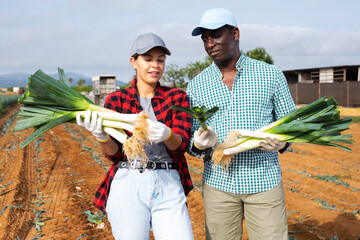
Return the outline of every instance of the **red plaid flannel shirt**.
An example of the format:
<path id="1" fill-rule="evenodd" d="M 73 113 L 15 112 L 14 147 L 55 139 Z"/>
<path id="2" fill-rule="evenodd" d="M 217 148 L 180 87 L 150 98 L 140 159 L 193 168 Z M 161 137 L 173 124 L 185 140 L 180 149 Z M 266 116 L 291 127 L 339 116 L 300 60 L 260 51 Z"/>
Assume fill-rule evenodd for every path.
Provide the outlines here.
<path id="1" fill-rule="evenodd" d="M 170 106 L 175 105 L 180 105 L 186 107 L 190 106 L 188 98 L 185 92 L 179 89 L 161 86 L 158 83 L 154 96 L 151 101 L 154 112 L 158 121 L 166 125 L 171 128 L 173 132 L 179 134 L 182 138 L 182 143 L 180 147 L 174 151 L 168 150 L 169 155 L 173 158 L 174 163 L 178 163 L 179 167 L 178 171 L 180 175 L 182 184 L 186 195 L 190 192 L 193 187 L 186 160 L 184 155 L 188 147 L 191 134 L 191 116 L 186 113 L 170 109 Z M 121 113 L 138 113 L 143 110 L 139 102 L 136 87 L 136 80 L 133 80 L 131 86 L 128 88 L 116 91 L 107 96 L 105 103 L 105 107 Z M 117 163 L 127 159 L 122 150 L 122 144 L 115 140 L 119 146 L 119 151 L 113 156 L 105 155 L 109 160 L 113 161 L 113 164 L 108 171 L 97 191 L 93 202 L 96 207 L 105 213 L 107 199 L 108 199 L 111 183 L 118 169 Z"/>

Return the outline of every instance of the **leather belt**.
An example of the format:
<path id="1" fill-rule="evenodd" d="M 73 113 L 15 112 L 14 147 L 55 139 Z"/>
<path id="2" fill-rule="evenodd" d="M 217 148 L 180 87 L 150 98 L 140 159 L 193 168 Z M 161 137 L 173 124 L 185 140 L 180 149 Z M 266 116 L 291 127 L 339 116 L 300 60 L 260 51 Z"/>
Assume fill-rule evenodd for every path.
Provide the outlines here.
<path id="1" fill-rule="evenodd" d="M 119 168 L 123 168 L 142 169 L 153 169 L 151 170 L 160 169 L 167 170 L 174 169 L 178 169 L 178 164 L 174 163 L 163 162 L 159 162 L 149 161 L 146 166 L 143 166 L 141 162 L 139 161 L 130 162 L 126 161 L 120 161 L 118 164 Z"/>

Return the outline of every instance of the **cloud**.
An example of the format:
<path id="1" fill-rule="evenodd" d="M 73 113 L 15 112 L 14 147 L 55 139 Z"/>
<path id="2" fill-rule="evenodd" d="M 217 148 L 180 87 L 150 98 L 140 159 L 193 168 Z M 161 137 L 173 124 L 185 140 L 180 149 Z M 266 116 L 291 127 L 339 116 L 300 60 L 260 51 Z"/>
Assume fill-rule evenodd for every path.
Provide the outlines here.
<path id="1" fill-rule="evenodd" d="M 183 2 L 172 0 L 166 5 L 155 0 L 147 1 L 132 1 L 130 5 L 114 0 L 103 1 L 100 5 L 96 0 L 63 1 L 55 0 L 50 2 L 34 0 L 37 4 L 26 1 L 20 1 L 21 4 L 10 4 L 0 7 L 0 74 L 14 72 L 33 72 L 40 68 L 50 73 L 56 72 L 56 67 L 61 67 L 66 71 L 78 72 L 91 76 L 103 74 L 113 74 L 118 76 L 119 80 L 126 81 L 134 74 L 129 62 L 131 45 L 137 35 L 148 32 L 154 32 L 163 38 L 173 54 L 167 58 L 167 65 L 176 64 L 183 68 L 187 63 L 203 60 L 206 55 L 200 37 L 191 36 L 192 29 L 197 24 L 204 9 L 209 6 L 198 4 L 189 9 Z M 254 18 L 249 12 L 243 12 L 240 17 L 256 24 L 239 24 L 240 32 L 240 48 L 245 51 L 262 46 L 272 56 L 276 64 L 283 70 L 299 68 L 339 65 L 350 65 L 360 64 L 360 32 L 355 30 L 327 30 L 307 27 L 276 25 L 272 24 L 264 25 L 258 17 Z M 183 16 L 186 11 L 192 18 Z M 217 1 L 211 1 L 213 5 L 218 5 Z M 192 2 L 185 0 L 188 5 Z"/>
<path id="2" fill-rule="evenodd" d="M 245 51 L 253 49 L 260 46 L 265 48 L 268 53 L 274 58 L 275 64 L 281 66 L 282 69 L 288 69 L 308 67 L 315 67 L 339 65 L 353 65 L 360 64 L 360 32 L 344 30 L 340 30 L 333 32 L 311 28 L 292 27 L 257 25 L 240 25 L 241 39 L 240 47 Z"/>
<path id="3" fill-rule="evenodd" d="M 168 47 L 172 53 L 168 60 L 167 64 L 170 63 L 176 64 L 183 68 L 187 63 L 202 60 L 206 56 L 206 52 L 204 50 L 202 42 L 200 37 L 195 37 L 191 36 L 191 32 L 193 27 L 185 24 L 177 23 L 169 23 L 159 26 L 150 26 L 140 29 L 140 33 L 152 32 L 158 35 L 163 38 Z"/>

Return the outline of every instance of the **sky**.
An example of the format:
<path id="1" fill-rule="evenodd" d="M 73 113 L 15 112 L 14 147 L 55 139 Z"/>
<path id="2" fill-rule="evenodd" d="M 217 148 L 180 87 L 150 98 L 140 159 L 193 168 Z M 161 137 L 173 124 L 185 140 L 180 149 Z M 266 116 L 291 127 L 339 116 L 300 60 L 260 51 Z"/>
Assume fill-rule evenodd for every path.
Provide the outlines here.
<path id="1" fill-rule="evenodd" d="M 200 22 L 202 14 L 209 8 L 220 7 L 228 9 L 234 13 L 240 32 L 240 50 L 247 51 L 262 46 L 273 57 L 275 65 L 284 70 L 342 65 L 360 65 L 360 0 L 222 0 L 133 0 L 129 1 L 111 0 L 0 0 L 0 74 L 19 72 L 32 73 L 39 69 L 49 74 L 56 73 L 58 66 L 68 72 L 81 73 L 89 77 L 101 75 L 116 75 L 118 81 L 128 82 L 135 73 L 129 62 L 132 42 L 141 34 L 151 32 L 161 36 L 172 53 L 166 60 L 166 65 L 175 64 L 183 68 L 190 62 L 201 61 L 206 57 L 201 38 L 191 36 L 191 32 Z"/>

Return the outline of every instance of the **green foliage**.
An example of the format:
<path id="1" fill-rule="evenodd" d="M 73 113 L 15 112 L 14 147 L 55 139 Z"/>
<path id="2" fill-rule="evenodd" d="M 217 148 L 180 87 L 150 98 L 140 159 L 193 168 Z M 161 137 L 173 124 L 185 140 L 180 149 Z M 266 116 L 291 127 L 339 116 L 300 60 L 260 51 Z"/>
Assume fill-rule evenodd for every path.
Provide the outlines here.
<path id="1" fill-rule="evenodd" d="M 355 191 L 359 190 L 351 186 L 346 182 L 342 181 L 338 175 L 330 176 L 328 174 L 324 175 L 319 175 L 319 174 L 313 177 L 316 179 L 317 179 L 329 182 L 335 183 L 339 185 L 342 185 L 349 188 L 353 189 Z"/>
<path id="2" fill-rule="evenodd" d="M 84 86 L 84 85 L 86 81 L 83 79 L 79 79 L 79 81 L 77 83 L 78 86 Z"/>
<path id="3" fill-rule="evenodd" d="M 185 69 L 183 68 L 179 68 L 179 66 L 175 64 L 170 64 L 167 68 L 167 69 L 162 78 L 163 81 L 167 83 L 167 85 L 171 86 L 172 87 L 178 87 L 183 88 L 183 87 L 185 84 L 185 77 L 186 79 Z"/>
<path id="4" fill-rule="evenodd" d="M 58 69 L 60 80 L 59 82 L 50 76 L 39 70 L 34 74 L 29 77 L 28 90 L 19 100 L 19 104 L 25 104 L 22 108 L 22 113 L 18 116 L 27 117 L 27 119 L 19 120 L 14 128 L 21 130 L 23 126 L 30 127 L 34 127 L 34 132 L 20 144 L 21 149 L 40 136 L 45 132 L 58 125 L 65 122 L 72 121 L 75 119 L 77 111 L 83 111 L 92 108 L 91 110 L 101 109 L 101 107 L 95 105 L 87 98 L 68 86 L 63 69 Z M 40 116 L 46 112 L 47 117 Z M 42 122 L 38 120 L 42 118 Z"/>
<path id="5" fill-rule="evenodd" d="M 214 116 L 219 109 L 220 108 L 216 106 L 210 109 L 207 109 L 207 107 L 203 105 L 204 106 L 199 107 L 197 106 L 193 106 L 189 108 L 178 105 L 174 105 L 170 107 L 172 109 L 185 112 L 189 114 L 193 117 L 199 120 L 199 122 L 201 126 L 204 131 L 207 130 L 206 120 Z"/>
<path id="6" fill-rule="evenodd" d="M 270 55 L 266 52 L 265 48 L 261 47 L 258 47 L 254 49 L 246 52 L 246 53 L 243 52 L 245 56 L 258 60 L 271 64 L 275 63 L 274 62 L 274 61 Z"/>
<path id="7" fill-rule="evenodd" d="M 70 87 L 73 89 L 79 92 L 90 92 L 92 89 L 92 85 L 87 85 L 89 86 L 78 86 Z"/>
<path id="8" fill-rule="evenodd" d="M 95 211 L 93 215 L 90 210 L 85 211 L 81 212 L 82 213 L 83 213 L 87 216 L 87 220 L 90 222 L 98 224 L 102 223 L 102 219 L 106 216 L 100 212 L 101 213 L 96 212 Z"/>
<path id="9" fill-rule="evenodd" d="M 163 82 L 170 86 L 185 89 L 187 86 L 188 82 L 198 74 L 212 63 L 212 59 L 208 56 L 202 61 L 197 61 L 193 63 L 192 62 L 187 64 L 185 68 L 181 68 L 177 65 L 173 64 L 171 64 L 167 67 L 162 79 Z"/>
<path id="10" fill-rule="evenodd" d="M 184 89 L 186 88 L 188 83 L 197 75 L 206 68 L 213 62 L 210 56 L 206 56 L 202 61 L 191 62 L 187 64 L 184 68 L 180 68 L 177 64 L 170 64 L 166 69 L 164 73 L 162 78 L 162 82 L 169 86 Z M 270 55 L 266 51 L 263 47 L 259 47 L 252 50 L 245 52 L 247 53 L 242 52 L 245 56 L 272 64 L 275 62 Z"/>
<path id="11" fill-rule="evenodd" d="M 352 117 L 352 122 L 355 123 L 360 123 L 360 116 L 356 116 L 358 117 Z"/>
<path id="12" fill-rule="evenodd" d="M 203 61 L 197 61 L 193 63 L 192 62 L 188 63 L 186 67 L 185 68 L 185 72 L 187 76 L 187 77 L 190 81 L 192 79 L 202 71 L 210 65 L 211 65 L 213 61 L 212 60 L 208 55 L 207 57 L 205 57 Z"/>
<path id="13" fill-rule="evenodd" d="M 324 201 L 319 198 L 318 199 L 318 203 L 319 203 L 321 204 L 323 209 L 336 210 L 336 211 L 338 210 L 336 206 L 335 205 L 331 205 L 331 207 L 327 201 Z"/>

